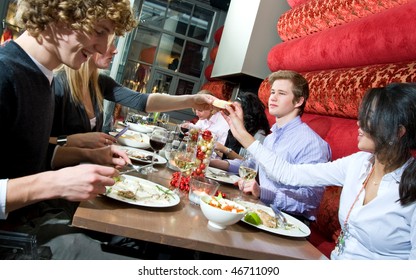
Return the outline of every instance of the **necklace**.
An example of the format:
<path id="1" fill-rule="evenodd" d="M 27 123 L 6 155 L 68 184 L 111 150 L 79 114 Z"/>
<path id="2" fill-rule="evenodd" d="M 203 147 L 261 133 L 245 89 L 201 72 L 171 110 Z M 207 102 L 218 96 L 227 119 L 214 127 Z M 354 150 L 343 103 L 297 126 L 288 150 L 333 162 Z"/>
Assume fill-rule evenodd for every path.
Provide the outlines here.
<path id="1" fill-rule="evenodd" d="M 374 170 L 374 166 L 373 166 L 368 176 L 367 177 L 364 181 L 360 190 L 350 208 L 348 212 L 345 220 L 343 225 L 341 229 L 340 235 L 338 237 L 337 242 L 335 248 L 335 250 L 338 254 L 339 255 L 343 253 L 345 248 L 345 240 L 349 238 L 350 235 L 349 230 L 349 226 L 348 221 L 352 210 L 359 199 L 359 197 L 367 185 L 370 178 Z"/>

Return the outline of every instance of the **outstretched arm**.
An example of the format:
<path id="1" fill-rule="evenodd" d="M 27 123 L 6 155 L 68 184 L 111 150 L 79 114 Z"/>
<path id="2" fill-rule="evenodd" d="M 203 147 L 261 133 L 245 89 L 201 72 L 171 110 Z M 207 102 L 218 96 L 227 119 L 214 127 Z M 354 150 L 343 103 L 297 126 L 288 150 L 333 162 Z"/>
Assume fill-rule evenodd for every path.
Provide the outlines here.
<path id="1" fill-rule="evenodd" d="M 174 110 L 178 110 L 188 108 L 192 108 L 202 110 L 212 109 L 212 102 L 218 98 L 208 94 L 181 95 L 175 96 L 170 95 L 166 94 L 150 94 L 147 101 L 146 110 L 148 112 L 161 112 Z"/>

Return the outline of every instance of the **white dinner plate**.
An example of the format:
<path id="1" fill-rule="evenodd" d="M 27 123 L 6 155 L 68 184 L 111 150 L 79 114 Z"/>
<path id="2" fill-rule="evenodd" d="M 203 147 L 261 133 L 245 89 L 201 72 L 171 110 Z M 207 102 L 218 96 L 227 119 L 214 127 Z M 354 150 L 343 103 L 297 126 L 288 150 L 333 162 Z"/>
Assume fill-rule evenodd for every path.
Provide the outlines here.
<path id="1" fill-rule="evenodd" d="M 140 148 L 145 149 L 150 148 L 150 142 L 149 144 L 150 139 L 149 136 L 143 133 L 137 132 L 132 130 L 128 130 L 116 140 L 116 141 L 122 145 L 136 148 Z M 121 129 L 116 129 L 117 132 L 121 131 Z M 116 133 L 112 133 L 113 137 Z"/>
<path id="2" fill-rule="evenodd" d="M 107 187 L 106 196 L 117 200 L 136 205 L 140 206 L 153 207 L 169 207 L 177 205 L 180 201 L 179 196 L 172 191 L 167 188 L 163 186 L 147 180 L 140 178 L 132 176 L 126 175 L 121 175 L 122 180 L 117 182 L 112 187 Z M 128 198 L 121 195 L 122 193 L 126 193 L 133 194 L 131 198 Z"/>
<path id="3" fill-rule="evenodd" d="M 237 182 L 240 178 L 240 177 L 234 174 L 230 174 L 230 173 L 223 170 L 211 167 L 208 167 L 205 176 L 207 177 L 223 183 L 233 184 Z"/>
<path id="4" fill-rule="evenodd" d="M 305 237 L 309 236 L 311 232 L 308 226 L 303 223 L 297 219 L 289 215 L 290 214 L 283 213 L 287 220 L 289 224 L 292 224 L 293 226 L 287 229 L 283 227 L 273 228 L 267 227 L 263 225 L 259 225 L 257 226 L 247 222 L 242 219 L 240 220 L 250 225 L 269 232 L 277 234 L 282 235 L 293 237 Z M 275 216 L 273 211 L 271 208 L 264 205 L 258 204 L 253 203 L 245 201 L 238 201 L 238 203 L 248 208 L 248 212 L 253 211 L 257 209 L 260 209 L 266 212 L 272 216 Z"/>
<path id="5" fill-rule="evenodd" d="M 124 146 L 120 146 L 119 148 L 125 151 L 130 159 L 140 162 L 145 163 L 151 163 L 151 160 L 152 156 L 155 156 L 155 164 L 164 164 L 168 161 L 165 158 L 155 153 L 148 151 Z"/>
<path id="6" fill-rule="evenodd" d="M 147 133 L 151 133 L 153 131 L 153 127 L 149 126 L 149 125 L 127 122 L 127 125 L 128 123 L 130 129 L 136 131 L 136 132 Z"/>

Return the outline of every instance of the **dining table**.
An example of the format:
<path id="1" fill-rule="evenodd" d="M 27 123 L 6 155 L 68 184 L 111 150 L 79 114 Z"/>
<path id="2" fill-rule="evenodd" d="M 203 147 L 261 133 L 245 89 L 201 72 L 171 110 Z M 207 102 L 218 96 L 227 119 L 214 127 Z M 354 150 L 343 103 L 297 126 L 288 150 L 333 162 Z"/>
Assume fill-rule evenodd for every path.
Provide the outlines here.
<path id="1" fill-rule="evenodd" d="M 241 221 L 222 230 L 211 227 L 202 212 L 199 206 L 190 202 L 186 192 L 180 191 L 180 203 L 170 207 L 151 207 L 136 205 L 113 199 L 104 195 L 100 195 L 93 199 L 81 202 L 76 211 L 72 222 L 73 226 L 90 230 L 150 242 L 214 254 L 219 257 L 223 256 L 241 259 L 272 259 L 327 260 L 325 256 L 304 237 L 292 237 L 268 232 Z M 144 174 L 137 172 L 130 172 L 129 176 L 135 176 L 169 188 L 173 171 L 165 164 L 157 164 L 155 172 Z M 230 197 L 235 196 L 239 192 L 238 187 L 231 184 L 221 183 L 219 189 L 222 193 Z M 252 200 L 250 196 L 244 195 L 243 199 Z"/>

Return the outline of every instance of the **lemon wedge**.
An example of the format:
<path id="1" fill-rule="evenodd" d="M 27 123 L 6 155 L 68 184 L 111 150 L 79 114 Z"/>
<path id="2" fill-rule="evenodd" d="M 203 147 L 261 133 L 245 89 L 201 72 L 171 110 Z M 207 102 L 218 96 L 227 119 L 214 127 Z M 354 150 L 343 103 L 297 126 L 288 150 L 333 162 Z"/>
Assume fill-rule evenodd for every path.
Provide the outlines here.
<path id="1" fill-rule="evenodd" d="M 257 226 L 258 225 L 262 224 L 262 221 L 257 213 L 254 212 L 250 212 L 245 215 L 244 220 L 245 221 L 249 223 Z"/>

